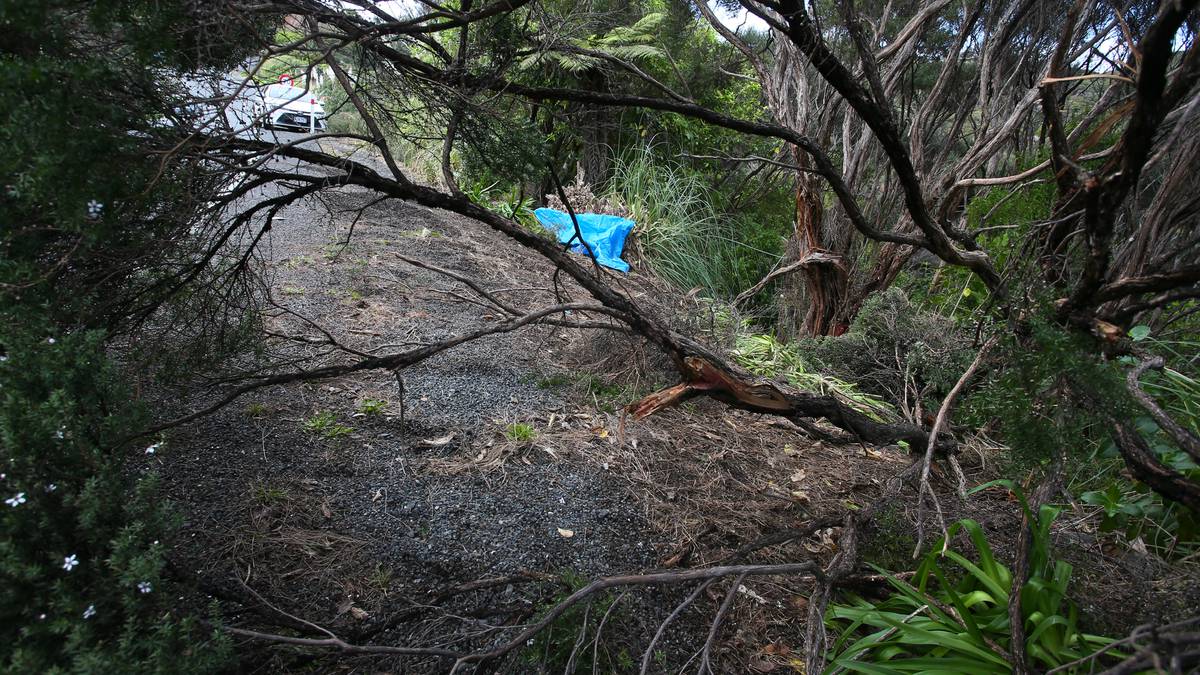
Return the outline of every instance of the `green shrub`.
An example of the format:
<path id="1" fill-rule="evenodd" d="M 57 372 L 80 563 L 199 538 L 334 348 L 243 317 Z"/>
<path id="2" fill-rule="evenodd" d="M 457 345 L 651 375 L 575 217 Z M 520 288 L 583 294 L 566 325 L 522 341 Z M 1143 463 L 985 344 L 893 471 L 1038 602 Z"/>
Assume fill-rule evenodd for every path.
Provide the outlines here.
<path id="1" fill-rule="evenodd" d="M 174 302 L 184 316 L 206 307 L 205 316 L 162 337 L 169 346 L 209 359 L 241 338 L 225 330 L 236 308 L 226 305 L 213 315 L 209 295 L 239 296 L 236 282 L 183 292 L 180 286 L 219 219 L 205 216 L 223 179 L 185 160 L 161 156 L 164 147 L 178 147 L 192 131 L 169 123 L 195 111 L 167 74 L 206 68 L 228 73 L 267 33 L 257 21 L 198 29 L 201 6 L 190 2 L 32 0 L 0 4 L 4 36 L 0 54 L 0 167 L 0 359 L 0 643 L 0 671 L 18 673 L 201 672 L 218 670 L 229 655 L 229 641 L 187 617 L 163 572 L 165 543 L 175 523 L 150 474 L 137 471 L 138 461 L 165 449 L 153 439 L 124 443 L 148 422 L 109 359 L 112 338 L 154 324 Z M 178 338 L 204 335 L 206 350 Z M 154 340 L 149 330 L 136 337 Z"/>
<path id="2" fill-rule="evenodd" d="M 1101 509 L 1100 531 L 1118 533 L 1129 542 L 1140 540 L 1152 552 L 1164 558 L 1184 558 L 1200 550 L 1200 515 L 1183 505 L 1158 495 L 1141 482 L 1129 478 L 1118 450 L 1110 438 L 1104 438 L 1088 464 L 1095 469 L 1079 479 L 1080 501 Z M 1200 386 L 1195 369 L 1195 355 L 1200 352 L 1200 341 L 1184 338 L 1166 340 L 1153 337 L 1148 326 L 1134 326 L 1129 333 L 1140 348 L 1169 360 L 1170 365 L 1160 370 L 1148 370 L 1141 378 L 1142 388 L 1178 423 L 1194 432 L 1200 427 Z M 1200 481 L 1200 470 L 1195 461 L 1170 438 L 1149 415 L 1142 414 L 1133 418 L 1136 427 L 1160 463 L 1193 481 Z M 1123 365 L 1132 366 L 1136 361 L 1131 357 L 1122 357 Z"/>
<path id="3" fill-rule="evenodd" d="M 872 601 L 853 596 L 848 604 L 831 604 L 826 620 L 838 632 L 828 673 L 840 669 L 874 674 L 936 671 L 982 673 L 1009 673 L 1012 669 L 1008 653 L 1011 637 L 1008 606 L 1013 577 L 1011 570 L 996 560 L 980 524 L 967 518 L 954 524 L 948 532 L 950 538 L 965 531 L 974 547 L 974 561 L 950 548 L 942 553 L 943 542 L 939 541 L 921 562 L 911 584 L 887 574 L 894 593 L 883 601 Z M 1023 495 L 1012 483 L 1005 482 L 1016 494 L 1027 517 L 1033 525 L 1030 552 L 1030 575 L 1020 592 L 1028 658 L 1039 671 L 1060 666 L 1100 650 L 1113 641 L 1109 638 L 1086 634 L 1079 629 L 1077 609 L 1067 598 L 1072 568 L 1067 562 L 1052 560 L 1049 528 L 1061 509 L 1043 505 L 1035 517 Z"/>
<path id="4" fill-rule="evenodd" d="M 926 392 L 925 410 L 937 406 L 974 357 L 971 342 L 973 335 L 943 316 L 915 305 L 901 288 L 893 288 L 868 298 L 845 334 L 837 337 L 810 338 L 799 341 L 799 348 L 822 370 L 841 378 L 854 381 L 863 391 L 892 401 L 911 400 L 911 395 L 906 395 L 906 387 Z"/>
<path id="5" fill-rule="evenodd" d="M 173 616 L 174 598 L 163 577 L 164 543 L 175 524 L 150 475 L 134 476 L 127 471 L 120 441 L 146 419 L 118 383 L 117 373 L 105 357 L 99 332 L 57 333 L 43 325 L 34 330 L 26 316 L 19 325 L 8 314 L 0 338 L 4 353 L 0 368 L 0 490 L 6 503 L 0 507 L 0 662 L 4 672 L 202 672 L 216 670 L 229 655 L 229 640 L 201 629 L 195 620 Z M 162 451 L 162 445 L 146 439 L 132 450 L 142 457 Z"/>

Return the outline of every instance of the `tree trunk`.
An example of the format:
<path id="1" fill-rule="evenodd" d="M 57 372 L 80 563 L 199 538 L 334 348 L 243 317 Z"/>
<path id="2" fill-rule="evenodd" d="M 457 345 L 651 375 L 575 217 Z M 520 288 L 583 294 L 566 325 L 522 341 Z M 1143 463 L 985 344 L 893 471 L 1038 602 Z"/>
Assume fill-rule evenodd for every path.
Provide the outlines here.
<path id="1" fill-rule="evenodd" d="M 599 192 L 607 180 L 611 163 L 609 155 L 607 127 L 608 108 L 586 103 L 581 113 L 581 141 L 580 166 L 583 182 L 591 188 L 594 194 Z M 606 79 L 601 72 L 594 70 L 587 76 L 587 88 L 592 91 L 606 91 Z"/>
<path id="2" fill-rule="evenodd" d="M 799 269 L 801 273 L 784 283 L 780 313 L 780 335 L 785 339 L 803 336 L 840 334 L 839 324 L 836 320 L 846 297 L 848 280 L 841 256 L 822 247 L 823 210 L 821 191 L 809 174 L 800 173 L 797 180 L 794 230 L 788 244 L 787 257 L 789 261 L 813 260 Z M 804 160 L 803 153 L 796 152 L 798 164 Z"/>

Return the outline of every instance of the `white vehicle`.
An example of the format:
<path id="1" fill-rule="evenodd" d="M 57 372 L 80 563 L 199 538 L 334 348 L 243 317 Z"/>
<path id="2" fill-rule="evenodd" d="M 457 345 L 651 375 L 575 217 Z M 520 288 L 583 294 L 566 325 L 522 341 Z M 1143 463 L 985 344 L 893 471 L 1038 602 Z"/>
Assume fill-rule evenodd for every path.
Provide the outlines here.
<path id="1" fill-rule="evenodd" d="M 323 105 L 313 92 L 287 84 L 275 84 L 257 89 L 252 95 L 254 101 L 255 117 L 264 128 L 279 128 L 311 132 L 325 130 L 325 113 Z"/>

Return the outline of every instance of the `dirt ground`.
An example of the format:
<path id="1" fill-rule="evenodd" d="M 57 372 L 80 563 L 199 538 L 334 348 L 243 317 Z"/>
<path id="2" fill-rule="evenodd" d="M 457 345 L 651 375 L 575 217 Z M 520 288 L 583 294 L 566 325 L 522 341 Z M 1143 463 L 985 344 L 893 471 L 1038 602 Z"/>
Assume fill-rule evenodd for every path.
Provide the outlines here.
<path id="1" fill-rule="evenodd" d="M 622 418 L 620 408 L 658 385 L 674 384 L 637 340 L 607 331 L 534 327 L 465 344 L 400 373 L 379 372 L 259 389 L 205 419 L 171 431 L 160 451 L 141 460 L 161 474 L 165 491 L 184 514 L 183 531 L 170 555 L 172 566 L 226 601 L 231 626 L 314 637 L 301 618 L 357 643 L 479 649 L 514 633 L 496 628 L 523 625 L 578 585 L 594 577 L 718 563 L 758 538 L 882 500 L 886 482 L 912 461 L 900 448 L 834 447 L 811 441 L 788 423 L 700 401 L 636 422 Z M 300 314 L 355 350 L 383 353 L 456 335 L 498 320 L 463 284 L 400 260 L 398 253 L 469 276 L 523 308 L 554 302 L 553 268 L 500 236 L 455 215 L 392 201 L 372 205 L 370 194 L 347 189 L 285 210 L 264 247 L 273 299 L 294 314 L 277 311 L 266 329 L 307 339 L 273 353 L 325 364 L 335 358 Z M 1131 550 L 1116 551 L 1088 531 L 1087 511 L 1061 517 L 1058 538 L 1062 555 L 1075 565 L 1084 618 L 1102 630 L 1120 631 L 1143 620 L 1195 606 L 1196 582 Z M 507 672 L 563 672 L 583 625 L 591 632 L 575 666 L 586 672 L 636 672 L 651 635 L 693 586 L 605 594 L 503 664 Z M 745 580 L 718 638 L 720 672 L 791 672 L 801 655 L 807 587 L 800 581 L 762 576 Z M 446 659 L 332 654 L 246 639 L 238 643 L 246 672 L 445 672 Z M 689 671 L 727 586 L 719 583 L 670 626 L 652 656 L 651 672 Z M 863 545 L 866 557 L 895 570 L 911 569 L 913 497 L 909 489 L 882 513 Z M 989 490 L 960 505 L 941 476 L 934 477 L 953 518 L 970 514 L 1000 543 L 1015 539 L 1017 506 L 1003 490 Z M 836 549 L 836 529 L 826 529 L 806 538 L 754 552 L 745 562 L 826 561 Z M 669 313 L 688 304 L 636 271 L 622 282 L 637 296 Z M 992 478 L 986 455 L 965 459 L 972 484 Z M 175 412 L 195 408 L 200 400 L 179 400 Z"/>

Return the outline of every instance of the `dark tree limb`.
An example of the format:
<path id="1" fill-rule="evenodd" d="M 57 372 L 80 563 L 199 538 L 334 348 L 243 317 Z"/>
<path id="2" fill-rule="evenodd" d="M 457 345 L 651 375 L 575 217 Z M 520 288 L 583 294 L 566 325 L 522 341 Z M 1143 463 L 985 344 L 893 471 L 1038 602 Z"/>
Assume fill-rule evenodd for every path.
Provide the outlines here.
<path id="1" fill-rule="evenodd" d="M 1136 277 L 1123 278 L 1100 287 L 1096 292 L 1095 300 L 1098 304 L 1111 301 L 1138 294 L 1165 291 L 1200 282 L 1200 264 L 1192 264 L 1171 271 Z"/>
<path id="2" fill-rule="evenodd" d="M 1161 495 L 1178 502 L 1195 511 L 1200 512 L 1200 485 L 1159 462 L 1155 454 L 1138 432 L 1128 423 L 1113 419 L 1113 438 L 1119 450 L 1135 477 Z"/>
<path id="3" fill-rule="evenodd" d="M 1134 398 L 1147 410 L 1162 429 L 1196 462 L 1200 462 L 1200 438 L 1194 433 L 1180 425 L 1165 412 L 1141 387 L 1139 379 L 1144 372 L 1149 369 L 1162 369 L 1165 363 L 1162 357 L 1153 357 L 1140 363 L 1127 374 L 1127 385 Z"/>
<path id="4" fill-rule="evenodd" d="M 648 673 L 655 647 L 670 624 L 689 606 L 697 599 L 702 592 L 716 581 L 710 578 L 698 585 L 666 618 L 659 626 L 649 644 L 643 656 L 639 675 L 644 675 Z"/>
<path id="5" fill-rule="evenodd" d="M 725 617 L 733 606 L 738 591 L 747 574 L 743 573 L 734 580 L 727 592 L 726 596 L 712 622 L 701 652 L 701 663 L 698 674 L 715 673 L 711 661 L 711 650 L 718 636 Z"/>

